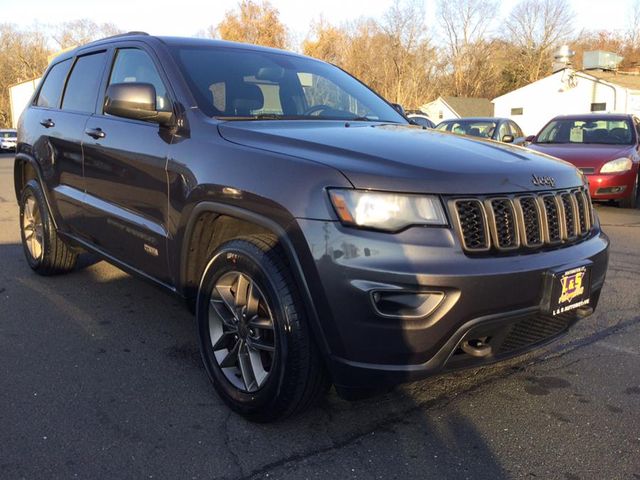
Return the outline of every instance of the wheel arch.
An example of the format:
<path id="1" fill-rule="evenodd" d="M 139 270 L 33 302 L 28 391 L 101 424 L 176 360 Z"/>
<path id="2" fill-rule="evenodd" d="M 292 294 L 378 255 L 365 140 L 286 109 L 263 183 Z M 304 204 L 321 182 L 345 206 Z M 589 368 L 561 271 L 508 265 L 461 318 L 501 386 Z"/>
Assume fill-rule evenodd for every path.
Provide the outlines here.
<path id="1" fill-rule="evenodd" d="M 32 179 L 37 180 L 41 187 L 49 214 L 53 223 L 56 228 L 58 227 L 56 216 L 54 215 L 46 183 L 44 181 L 42 172 L 40 166 L 36 160 L 32 157 L 23 153 L 16 153 L 14 161 L 14 188 L 16 197 L 16 201 L 20 202 L 20 197 L 23 187 Z"/>
<path id="2" fill-rule="evenodd" d="M 191 309 L 195 306 L 200 279 L 213 251 L 225 241 L 245 235 L 266 233 L 276 237 L 286 256 L 292 274 L 297 285 L 318 346 L 323 354 L 329 354 L 330 350 L 323 331 L 313 297 L 296 248 L 291 237 L 291 232 L 296 229 L 295 225 L 284 226 L 272 219 L 244 208 L 212 201 L 202 201 L 193 208 L 185 228 L 180 254 L 179 277 L 179 287 Z"/>

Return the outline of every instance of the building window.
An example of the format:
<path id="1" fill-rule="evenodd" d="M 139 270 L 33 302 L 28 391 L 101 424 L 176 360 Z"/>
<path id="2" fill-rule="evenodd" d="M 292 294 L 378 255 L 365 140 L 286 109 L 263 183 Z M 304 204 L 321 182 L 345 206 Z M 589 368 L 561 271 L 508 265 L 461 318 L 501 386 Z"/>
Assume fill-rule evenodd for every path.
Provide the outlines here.
<path id="1" fill-rule="evenodd" d="M 606 111 L 606 102 L 602 103 L 591 103 L 591 112 L 604 111 Z"/>
<path id="2" fill-rule="evenodd" d="M 443 111 L 439 111 L 439 119 L 443 119 Z"/>
<path id="3" fill-rule="evenodd" d="M 516 108 L 512 108 L 511 111 L 511 115 L 523 115 L 523 107 L 520 107 Z"/>

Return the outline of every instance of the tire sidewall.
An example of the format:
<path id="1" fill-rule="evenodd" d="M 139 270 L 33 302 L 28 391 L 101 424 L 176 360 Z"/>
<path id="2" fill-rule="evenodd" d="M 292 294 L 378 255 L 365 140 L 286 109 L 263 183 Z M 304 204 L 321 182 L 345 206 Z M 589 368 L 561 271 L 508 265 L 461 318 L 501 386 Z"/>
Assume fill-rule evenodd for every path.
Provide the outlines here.
<path id="1" fill-rule="evenodd" d="M 274 266 L 268 264 L 262 252 L 250 243 L 240 240 L 235 240 L 219 249 L 207 266 L 203 275 L 198 294 L 196 313 L 201 356 L 208 374 L 215 388 L 223 400 L 233 409 L 244 415 L 263 410 L 275 402 L 284 382 L 286 371 L 287 349 L 289 324 L 288 317 L 269 271 Z M 222 371 L 214 356 L 209 334 L 209 303 L 213 287 L 218 279 L 226 273 L 233 270 L 248 274 L 261 290 L 274 317 L 276 350 L 272 370 L 264 385 L 255 392 L 242 392 L 231 384 Z"/>

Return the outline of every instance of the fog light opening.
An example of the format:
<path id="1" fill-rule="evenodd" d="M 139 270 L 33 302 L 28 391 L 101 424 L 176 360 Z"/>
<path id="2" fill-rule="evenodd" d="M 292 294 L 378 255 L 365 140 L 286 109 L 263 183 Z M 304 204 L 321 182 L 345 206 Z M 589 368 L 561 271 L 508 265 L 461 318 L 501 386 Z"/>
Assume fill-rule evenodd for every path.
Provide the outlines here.
<path id="1" fill-rule="evenodd" d="M 410 292 L 398 290 L 392 290 L 388 291 L 375 291 L 371 292 L 371 298 L 376 311 L 380 316 L 399 318 L 422 318 L 431 314 L 442 302 L 445 296 L 444 292 L 437 291 L 421 292 Z"/>

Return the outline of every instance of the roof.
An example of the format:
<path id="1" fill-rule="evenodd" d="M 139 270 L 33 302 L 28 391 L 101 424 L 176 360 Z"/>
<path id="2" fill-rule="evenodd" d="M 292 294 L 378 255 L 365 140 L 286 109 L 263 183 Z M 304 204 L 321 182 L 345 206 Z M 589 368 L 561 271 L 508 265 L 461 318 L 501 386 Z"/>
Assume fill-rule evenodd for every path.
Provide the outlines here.
<path id="1" fill-rule="evenodd" d="M 456 113 L 461 117 L 488 116 L 492 116 L 494 107 L 490 100 L 485 98 L 458 97 L 450 96 L 441 96 L 440 98 Z"/>
<path id="2" fill-rule="evenodd" d="M 441 123 L 450 122 L 468 121 L 473 122 L 486 121 L 491 122 L 508 121 L 509 119 L 501 117 L 462 117 L 464 118 L 455 119 L 451 119 L 445 120 Z"/>
<path id="3" fill-rule="evenodd" d="M 129 32 L 96 40 L 69 50 L 62 52 L 50 61 L 56 63 L 67 58 L 70 58 L 87 48 L 103 45 L 107 45 L 111 43 L 131 40 L 146 41 L 158 41 L 170 46 L 203 47 L 218 47 L 285 54 L 290 56 L 294 56 L 308 58 L 321 62 L 321 60 L 299 54 L 291 51 L 246 43 L 204 38 L 188 37 L 156 36 L 148 34 L 144 32 Z"/>
<path id="4" fill-rule="evenodd" d="M 640 90 L 640 74 L 624 73 L 611 71 L 595 70 L 587 70 L 581 72 L 583 73 L 622 87 L 636 90 Z"/>
<path id="5" fill-rule="evenodd" d="M 563 115 L 558 115 L 552 118 L 555 119 L 580 120 L 585 119 L 591 120 L 595 119 L 610 120 L 625 120 L 630 118 L 634 115 L 630 114 L 620 113 L 608 113 L 592 112 L 590 113 L 575 114 Z"/>

